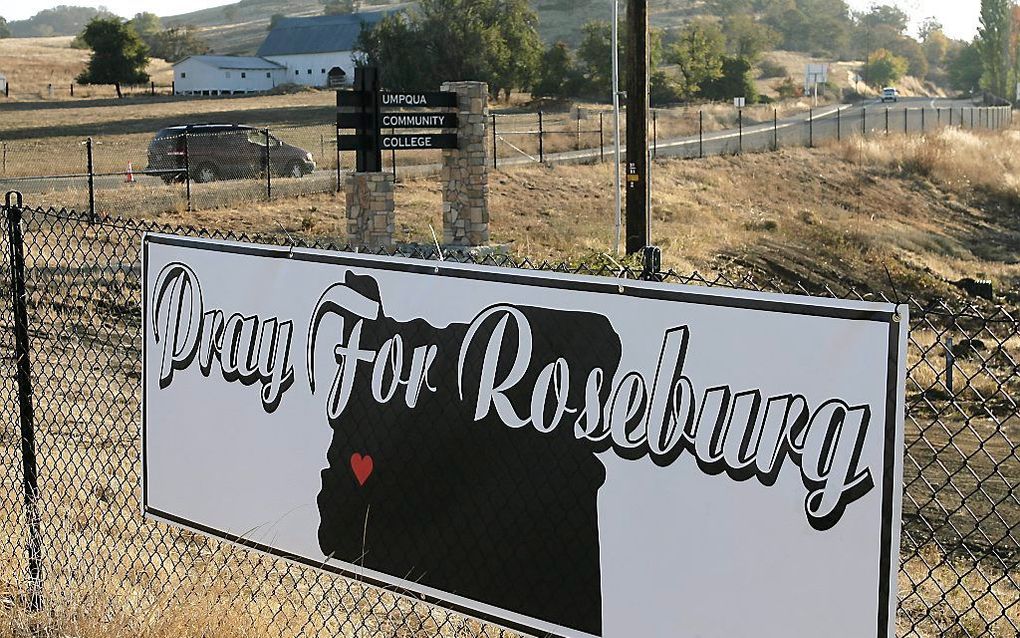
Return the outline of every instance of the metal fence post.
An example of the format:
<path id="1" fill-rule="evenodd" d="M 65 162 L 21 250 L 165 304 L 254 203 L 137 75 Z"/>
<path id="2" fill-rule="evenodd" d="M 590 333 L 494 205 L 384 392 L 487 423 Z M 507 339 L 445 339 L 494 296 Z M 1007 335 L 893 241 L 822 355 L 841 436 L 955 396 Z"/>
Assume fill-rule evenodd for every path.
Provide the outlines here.
<path id="1" fill-rule="evenodd" d="M 92 137 L 88 137 L 86 141 L 87 161 L 87 170 L 88 176 L 87 180 L 88 188 L 88 207 L 90 215 L 94 217 L 96 213 L 95 206 L 94 159 L 94 146 Z"/>
<path id="2" fill-rule="evenodd" d="M 866 107 L 862 107 L 861 115 L 862 123 L 862 137 L 867 137 L 868 130 L 867 125 L 867 116 Z"/>
<path id="3" fill-rule="evenodd" d="M 885 134 L 888 135 L 890 131 L 889 130 L 889 108 L 885 106 Z"/>
<path id="4" fill-rule="evenodd" d="M 937 117 L 936 127 L 941 127 L 941 107 L 937 107 L 936 113 Z"/>
<path id="5" fill-rule="evenodd" d="M 904 134 L 909 134 L 908 119 L 909 121 L 908 112 L 908 107 L 904 107 Z"/>
<path id="6" fill-rule="evenodd" d="M 742 109 L 738 109 L 738 153 L 742 153 L 743 147 L 743 128 L 742 113 Z"/>
<path id="7" fill-rule="evenodd" d="M 186 128 L 183 134 L 184 145 L 184 163 L 185 173 L 186 193 L 187 209 L 190 213 L 192 209 L 191 179 L 188 132 Z"/>
<path id="8" fill-rule="evenodd" d="M 34 431 L 34 410 L 32 389 L 30 347 L 28 325 L 22 221 L 22 199 L 20 193 L 7 193 L 6 204 L 6 216 L 10 256 L 12 305 L 14 324 L 17 386 L 18 391 L 23 479 L 24 512 L 27 529 L 27 555 L 28 563 L 27 604 L 29 612 L 36 612 L 42 609 L 42 538 L 37 507 L 38 493 L 38 475 Z M 12 207 L 12 199 L 16 200 Z"/>
<path id="9" fill-rule="evenodd" d="M 773 121 L 773 151 L 778 151 L 778 109 L 774 108 Z"/>
<path id="10" fill-rule="evenodd" d="M 926 119 L 925 114 L 926 110 L 923 106 L 921 109 L 921 131 L 923 135 L 926 131 L 926 123 L 925 125 Z"/>
<path id="11" fill-rule="evenodd" d="M 271 144 L 270 131 L 268 127 L 263 130 L 265 137 L 265 149 L 264 158 L 265 162 L 264 167 L 266 179 L 266 198 L 268 202 L 272 199 L 272 180 L 271 176 L 272 172 L 271 163 Z"/>
<path id="12" fill-rule="evenodd" d="M 341 156 L 339 140 L 339 129 L 334 129 L 335 146 L 336 178 L 336 192 L 340 193 L 343 187 L 341 163 Z"/>
<path id="13" fill-rule="evenodd" d="M 704 158 L 703 137 L 704 131 L 703 110 L 699 110 L 699 158 Z"/>
<path id="14" fill-rule="evenodd" d="M 837 106 L 836 116 L 837 122 L 837 141 L 841 141 L 842 138 L 841 133 L 841 109 Z"/>
<path id="15" fill-rule="evenodd" d="M 575 149 L 580 151 L 581 147 L 581 116 L 580 109 L 577 109 L 576 118 L 576 138 Z"/>
<path id="16" fill-rule="evenodd" d="M 813 107 L 809 111 L 809 121 L 808 119 L 809 127 L 809 147 L 813 149 Z"/>
<path id="17" fill-rule="evenodd" d="M 652 157 L 655 158 L 657 157 L 657 111 L 652 110 L 653 148 Z"/>
<path id="18" fill-rule="evenodd" d="M 493 112 L 491 115 L 492 139 L 493 170 L 497 169 L 497 135 L 496 120 L 496 116 Z"/>
<path id="19" fill-rule="evenodd" d="M 953 125 L 953 109 L 954 108 L 950 107 L 948 112 L 949 116 L 948 126 L 952 127 Z"/>
<path id="20" fill-rule="evenodd" d="M 544 134 L 543 113 L 541 110 L 538 112 L 539 132 L 539 157 L 540 163 L 544 163 Z"/>
<path id="21" fill-rule="evenodd" d="M 600 162 L 604 162 L 604 154 L 605 150 L 604 145 L 604 132 L 603 125 L 604 119 L 604 115 L 600 110 L 599 117 L 599 140 Z"/>

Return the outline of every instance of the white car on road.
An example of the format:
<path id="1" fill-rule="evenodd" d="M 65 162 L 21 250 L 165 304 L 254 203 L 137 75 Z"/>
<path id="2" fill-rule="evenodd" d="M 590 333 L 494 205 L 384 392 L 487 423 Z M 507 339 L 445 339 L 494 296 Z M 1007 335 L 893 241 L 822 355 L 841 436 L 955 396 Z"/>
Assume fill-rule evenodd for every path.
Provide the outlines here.
<path id="1" fill-rule="evenodd" d="M 885 87 L 882 91 L 881 98 L 881 102 L 885 103 L 886 101 L 897 102 L 898 100 L 898 93 L 896 89 L 892 87 Z"/>

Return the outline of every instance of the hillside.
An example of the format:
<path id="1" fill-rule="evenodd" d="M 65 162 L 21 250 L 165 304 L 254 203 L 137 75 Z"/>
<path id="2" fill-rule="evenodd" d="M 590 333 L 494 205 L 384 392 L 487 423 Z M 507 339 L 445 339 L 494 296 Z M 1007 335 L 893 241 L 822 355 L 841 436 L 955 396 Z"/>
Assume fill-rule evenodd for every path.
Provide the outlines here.
<path id="1" fill-rule="evenodd" d="M 161 17 L 165 26 L 191 25 L 197 27 L 201 38 L 218 54 L 236 54 L 253 55 L 264 39 L 269 26 L 271 15 L 278 14 L 293 16 L 310 16 L 323 14 L 323 7 L 319 0 L 242 0 L 236 3 L 189 13 Z M 384 2 L 362 3 L 361 10 L 366 11 L 399 7 L 400 3 Z"/>
<path id="2" fill-rule="evenodd" d="M 233 4 L 182 14 L 162 17 L 167 26 L 190 24 L 199 28 L 200 34 L 217 53 L 253 54 L 263 40 L 271 16 L 276 13 L 292 16 L 321 15 L 323 5 L 317 0 L 241 0 Z M 545 42 L 562 40 L 576 47 L 581 37 L 581 25 L 590 20 L 610 20 L 610 4 L 602 0 L 530 0 L 539 17 L 539 32 Z M 658 28 L 670 28 L 678 26 L 701 12 L 701 2 L 687 2 L 680 0 L 652 0 L 650 4 L 650 18 L 652 26 Z M 410 5 L 398 1 L 374 0 L 362 3 L 361 10 L 387 9 Z"/>

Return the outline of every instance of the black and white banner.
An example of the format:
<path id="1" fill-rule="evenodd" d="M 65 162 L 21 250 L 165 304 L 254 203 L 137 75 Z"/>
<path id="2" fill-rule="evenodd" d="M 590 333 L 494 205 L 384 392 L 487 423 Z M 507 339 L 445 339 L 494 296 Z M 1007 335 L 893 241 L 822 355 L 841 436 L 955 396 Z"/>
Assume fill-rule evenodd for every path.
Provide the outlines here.
<path id="1" fill-rule="evenodd" d="M 147 515 L 309 565 L 411 593 L 515 629 L 573 637 L 892 637 L 894 632 L 901 489 L 906 307 L 693 287 L 149 235 L 144 239 L 143 493 Z"/>

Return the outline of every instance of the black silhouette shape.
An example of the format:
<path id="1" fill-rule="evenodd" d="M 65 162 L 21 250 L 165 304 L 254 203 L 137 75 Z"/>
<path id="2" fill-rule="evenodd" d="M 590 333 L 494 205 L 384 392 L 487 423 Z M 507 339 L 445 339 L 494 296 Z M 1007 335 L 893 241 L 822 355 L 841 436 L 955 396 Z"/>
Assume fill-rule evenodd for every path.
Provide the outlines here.
<path id="1" fill-rule="evenodd" d="M 456 323 L 439 329 L 422 320 L 398 322 L 386 317 L 384 306 L 378 319 L 365 320 L 360 347 L 376 351 L 392 334 L 401 334 L 406 354 L 418 345 L 437 344 L 440 349 L 428 377 L 436 392 L 423 390 L 416 408 L 408 408 L 401 397 L 379 404 L 370 391 L 371 364 L 360 363 L 348 406 L 335 426 L 317 501 L 321 518 L 318 536 L 321 550 L 327 556 L 555 624 L 600 635 L 602 623 L 597 497 L 606 472 L 589 445 L 575 438 L 574 425 L 578 412 L 567 413 L 553 432 L 539 433 L 531 424 L 515 429 L 503 424 L 493 411 L 477 423 L 473 419 L 476 398 L 469 391 L 463 399 L 458 395 L 457 357 L 469 325 Z M 570 363 L 568 408 L 583 408 L 585 383 L 590 371 L 599 366 L 604 372 L 600 400 L 604 405 L 621 356 L 620 339 L 605 316 L 519 306 L 533 328 L 533 355 L 523 380 L 506 394 L 523 418 L 529 413 L 534 382 L 544 366 L 562 356 Z M 347 274 L 344 284 L 370 299 L 381 300 L 374 278 Z M 472 346 L 465 359 L 465 378 L 477 379 L 487 338 Z M 516 353 L 517 333 L 508 326 L 503 354 Z M 511 356 L 500 356 L 496 378 L 502 378 L 512 365 Z M 356 317 L 344 315 L 347 333 Z M 555 403 L 549 398 L 545 413 L 551 414 Z M 482 323 L 484 335 L 493 328 Z"/>

